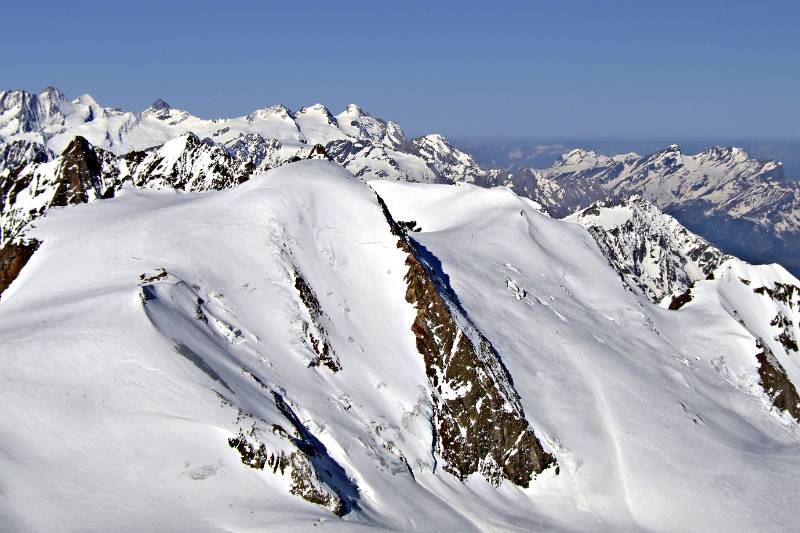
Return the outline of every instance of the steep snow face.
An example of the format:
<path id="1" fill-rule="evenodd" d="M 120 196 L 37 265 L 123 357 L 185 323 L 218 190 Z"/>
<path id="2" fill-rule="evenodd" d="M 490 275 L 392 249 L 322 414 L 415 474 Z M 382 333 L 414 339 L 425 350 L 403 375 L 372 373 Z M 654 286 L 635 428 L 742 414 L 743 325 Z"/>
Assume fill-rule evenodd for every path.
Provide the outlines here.
<path id="1" fill-rule="evenodd" d="M 312 106 L 301 108 L 294 116 L 295 121 L 307 141 L 324 145 L 336 140 L 341 140 L 348 139 L 348 136 L 340 129 L 336 120 L 331 114 L 327 108 L 321 104 L 318 103 Z"/>
<path id="2" fill-rule="evenodd" d="M 570 495 L 582 511 L 547 522 L 552 528 L 592 515 L 595 528 L 666 530 L 758 530 L 765 526 L 757 522 L 774 511 L 793 524 L 797 519 L 780 506 L 789 504 L 789 497 L 774 502 L 775 486 L 789 487 L 788 494 L 796 495 L 800 487 L 788 472 L 800 467 L 794 455 L 800 444 L 798 425 L 785 410 L 777 408 L 760 381 L 756 333 L 785 361 L 777 341 L 778 329 L 766 323 L 782 308 L 751 287 L 798 282 L 780 267 L 761 268 L 738 263 L 742 276 L 760 280 L 749 287 L 734 277 L 740 294 L 735 309 L 753 309 L 752 321 L 766 330 L 750 332 L 738 322 L 732 306 L 720 305 L 721 295 L 734 298 L 725 278 L 699 282 L 695 299 L 678 312 L 656 307 L 624 288 L 584 228 L 543 216 L 531 204 L 504 189 L 484 190 L 469 186 L 441 186 L 371 182 L 398 220 L 413 221 L 418 231 L 410 235 L 439 260 L 466 313 L 497 347 L 521 395 L 523 406 L 554 448 L 563 476 L 534 497 L 531 512 L 552 513 L 551 497 Z M 731 486 L 737 495 L 735 505 L 730 496 Z"/>
<path id="3" fill-rule="evenodd" d="M 648 299 L 656 303 L 674 293 L 683 293 L 697 281 L 710 277 L 719 265 L 726 260 L 727 256 L 696 235 L 690 232 L 672 217 L 661 212 L 654 205 L 638 196 L 634 196 L 629 199 L 616 203 L 598 203 L 565 219 L 587 227 L 612 266 L 629 286 L 641 290 Z"/>
<path id="4" fill-rule="evenodd" d="M 398 125 L 392 122 L 387 122 L 371 116 L 358 106 L 350 103 L 343 112 L 336 116 L 337 123 L 342 131 L 352 138 L 359 139 L 381 144 L 393 149 L 400 148 L 405 141 L 403 132 Z"/>
<path id="5" fill-rule="evenodd" d="M 742 391 L 762 396 L 762 402 L 773 410 L 779 421 L 793 432 L 797 427 L 795 422 L 800 422 L 800 398 L 797 387 L 800 382 L 800 365 L 798 361 L 798 348 L 800 309 L 800 287 L 797 279 L 777 265 L 753 266 L 732 257 L 714 272 L 714 280 L 700 282 L 683 296 L 673 300 L 672 308 L 677 307 L 699 320 L 706 321 L 709 317 L 727 315 L 739 325 L 739 334 L 755 339 L 758 376 L 754 376 L 750 370 L 752 363 L 751 359 L 732 357 L 720 354 L 715 363 L 726 378 Z"/>

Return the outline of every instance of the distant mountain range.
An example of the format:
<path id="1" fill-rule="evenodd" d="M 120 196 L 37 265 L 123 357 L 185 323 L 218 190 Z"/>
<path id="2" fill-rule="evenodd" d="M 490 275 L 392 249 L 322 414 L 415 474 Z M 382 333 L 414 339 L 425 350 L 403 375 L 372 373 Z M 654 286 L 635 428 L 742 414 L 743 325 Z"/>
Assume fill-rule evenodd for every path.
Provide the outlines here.
<path id="1" fill-rule="evenodd" d="M 620 201 L 639 194 L 724 251 L 753 262 L 779 262 L 793 272 L 800 272 L 800 210 L 797 183 L 787 178 L 779 161 L 754 159 L 741 149 L 713 147 L 690 156 L 674 145 L 643 157 L 633 153 L 611 157 L 581 148 L 565 152 L 547 169 L 522 167 L 512 171 L 485 167 L 437 133 L 408 140 L 398 124 L 373 117 L 354 104 L 335 116 L 320 103 L 294 112 L 282 106 L 267 107 L 235 119 L 202 119 L 159 100 L 140 114 L 102 106 L 87 94 L 71 101 L 55 88 L 49 88 L 37 95 L 21 91 L 0 92 L 0 174 L 5 180 L 0 226 L 5 241 L 42 205 L 40 181 L 52 181 L 64 150 L 80 135 L 85 150 L 100 150 L 98 158 L 116 170 L 99 172 L 105 177 L 94 179 L 90 188 L 101 195 L 111 181 L 118 187 L 128 179 L 138 186 L 173 186 L 202 189 L 224 186 L 233 175 L 240 180 L 251 174 L 309 154 L 314 146 L 361 179 L 384 179 L 434 183 L 466 182 L 482 186 L 505 185 L 541 204 L 552 216 L 564 217 L 597 201 Z M 34 187 L 26 196 L 20 191 Z"/>
<path id="2" fill-rule="evenodd" d="M 679 144 L 684 152 L 691 154 L 701 152 L 713 146 L 733 146 L 742 148 L 754 158 L 780 161 L 787 177 L 793 180 L 800 180 L 800 139 L 690 138 L 547 138 L 539 137 L 515 138 L 449 137 L 452 144 L 461 150 L 471 154 L 482 166 L 512 170 L 524 168 L 548 168 L 564 153 L 576 148 L 606 154 L 618 154 L 629 153 L 648 154 L 656 152 L 671 144 Z"/>

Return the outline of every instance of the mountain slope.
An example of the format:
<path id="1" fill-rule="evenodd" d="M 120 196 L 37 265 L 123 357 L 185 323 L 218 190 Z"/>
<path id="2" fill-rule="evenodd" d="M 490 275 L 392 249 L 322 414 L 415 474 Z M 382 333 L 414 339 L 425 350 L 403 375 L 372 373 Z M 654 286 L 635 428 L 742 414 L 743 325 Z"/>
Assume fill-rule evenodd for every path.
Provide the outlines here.
<path id="1" fill-rule="evenodd" d="M 696 282 L 713 276 L 714 271 L 729 257 L 687 230 L 672 217 L 661 212 L 652 204 L 637 195 L 618 203 L 597 203 L 565 219 L 585 226 L 593 236 L 611 265 L 630 286 L 639 288 L 647 298 L 654 302 L 659 302 L 666 296 L 676 293 L 683 293 Z"/>
<path id="2" fill-rule="evenodd" d="M 4 490 L 3 515 L 26 529 L 47 529 L 48 518 L 28 513 L 18 505 L 28 489 L 43 481 L 29 466 L 35 457 L 54 482 L 39 498 L 56 509 L 49 519 L 107 528 L 134 519 L 127 509 L 136 510 L 138 524 L 197 529 L 294 522 L 302 529 L 317 521 L 346 516 L 344 524 L 407 528 L 417 523 L 475 529 L 462 515 L 485 496 L 496 501 L 494 515 L 503 522 L 504 497 L 491 486 L 512 475 L 523 486 L 545 465 L 527 466 L 523 454 L 544 452 L 521 447 L 517 432 L 528 435 L 526 444 L 537 442 L 519 408 L 505 409 L 518 394 L 497 370 L 485 371 L 470 396 L 481 416 L 508 418 L 507 439 L 490 443 L 490 457 L 481 455 L 483 432 L 445 439 L 441 428 L 468 429 L 449 404 L 462 394 L 455 385 L 461 374 L 445 360 L 428 369 L 411 330 L 418 314 L 407 300 L 409 282 L 434 284 L 423 269 L 407 279 L 409 252 L 397 248 L 398 239 L 372 191 L 329 162 L 303 162 L 286 166 L 241 187 L 203 195 L 124 188 L 118 197 L 78 208 L 50 210 L 33 232 L 42 243 L 2 297 L 2 335 L 13 357 L 3 361 L 12 386 L 2 398 L 26 411 L 60 413 L 42 428 L 38 416 L 7 427 L 20 413 L 13 408 L 3 423 L 13 437 L 3 441 L 9 492 Z M 481 333 L 452 307 L 449 312 L 461 356 L 475 371 L 498 357 L 487 344 L 462 340 Z M 30 343 L 17 319 L 23 316 L 52 323 Z M 62 505 L 88 488 L 80 509 Z M 462 490 L 461 477 L 471 479 L 463 501 L 447 496 Z M 81 348 L 62 337 L 67 329 L 68 338 L 92 340 Z M 175 495 L 188 490 L 194 497 L 175 504 Z M 51 403 L 66 397 L 66 413 Z M 502 462 L 512 460 L 515 466 L 504 475 Z M 87 513 L 97 505 L 109 511 L 103 514 Z M 46 366 L 32 364 L 39 356 L 49 359 Z M 71 455 L 90 446 L 93 455 Z M 162 516 L 164 502 L 170 502 L 170 516 Z M 337 365 L 320 364 L 323 354 Z M 453 463 L 475 458 L 475 465 Z M 447 375 L 448 388 L 435 372 Z M 128 509 L 113 504 L 120 497 Z M 240 509 L 257 509 L 255 517 Z"/>
<path id="3" fill-rule="evenodd" d="M 697 282 L 690 301 L 675 311 L 656 306 L 626 288 L 584 227 L 543 215 L 538 205 L 504 188 L 360 181 L 330 161 L 298 161 L 256 176 L 235 187 L 201 193 L 121 187 L 111 199 L 50 209 L 20 236 L 39 243 L 0 298 L 3 390 L 0 518 L 4 529 L 121 529 L 133 523 L 150 530 L 310 529 L 479 530 L 770 530 L 797 524 L 792 503 L 800 493 L 800 430 L 786 401 L 799 373 L 785 338 L 797 335 L 799 282 L 779 267 L 722 264 L 713 279 Z"/>
<path id="4" fill-rule="evenodd" d="M 785 178 L 780 162 L 752 159 L 742 149 L 715 147 L 695 155 L 684 154 L 676 144 L 662 151 L 648 155 L 626 154 L 612 157 L 603 156 L 592 151 L 574 150 L 566 154 L 549 169 L 541 170 L 525 169 L 507 182 L 519 192 L 539 201 L 553 216 L 564 217 L 599 200 L 621 201 L 632 195 L 639 195 L 675 217 L 690 230 L 700 235 L 727 253 L 755 262 L 779 262 L 796 273 L 800 267 L 800 196 L 797 183 Z"/>

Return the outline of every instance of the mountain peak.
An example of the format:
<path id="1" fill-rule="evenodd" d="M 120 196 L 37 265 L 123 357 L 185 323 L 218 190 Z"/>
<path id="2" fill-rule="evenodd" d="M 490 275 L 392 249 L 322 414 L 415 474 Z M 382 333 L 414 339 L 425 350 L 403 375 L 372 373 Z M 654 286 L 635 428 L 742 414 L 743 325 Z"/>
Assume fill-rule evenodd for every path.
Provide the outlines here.
<path id="1" fill-rule="evenodd" d="M 582 170 L 597 167 L 605 166 L 612 162 L 612 159 L 599 153 L 594 150 L 589 150 L 577 148 L 561 155 L 560 159 L 555 162 L 554 168 L 577 170 Z"/>
<path id="2" fill-rule="evenodd" d="M 44 90 L 38 97 L 43 100 L 47 100 L 53 102 L 58 102 L 66 100 L 66 96 L 58 89 L 52 86 L 47 86 Z"/>
<path id="3" fill-rule="evenodd" d="M 363 110 L 359 105 L 350 103 L 352 104 L 347 105 L 346 110 L 347 113 L 359 116 L 369 116 L 369 114 Z"/>
<path id="4" fill-rule="evenodd" d="M 279 104 L 257 109 L 247 115 L 246 119 L 250 121 L 257 119 L 267 119 L 273 117 L 277 117 L 283 119 L 291 119 L 292 113 L 286 106 Z"/>
<path id="5" fill-rule="evenodd" d="M 157 110 L 167 110 L 171 109 L 170 105 L 164 100 L 160 98 L 154 102 L 150 105 L 150 109 Z"/>
<path id="6" fill-rule="evenodd" d="M 301 107 L 298 113 L 305 113 L 314 112 L 323 114 L 330 115 L 330 112 L 327 107 L 320 103 L 316 103 L 312 105 L 305 107 Z"/>

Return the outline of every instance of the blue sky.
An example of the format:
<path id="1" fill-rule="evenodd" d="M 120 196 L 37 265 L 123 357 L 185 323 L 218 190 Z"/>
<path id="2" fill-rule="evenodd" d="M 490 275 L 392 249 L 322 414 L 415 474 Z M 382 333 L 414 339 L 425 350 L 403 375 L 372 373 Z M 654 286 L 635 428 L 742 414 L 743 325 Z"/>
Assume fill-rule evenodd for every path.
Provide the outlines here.
<path id="1" fill-rule="evenodd" d="M 236 2 L 88 2 L 73 0 L 67 2 L 5 3 L 0 24 L 0 87 L 38 90 L 53 84 L 71 96 L 89 92 L 105 105 L 141 110 L 158 97 L 204 117 L 239 115 L 276 102 L 294 108 L 320 101 L 336 112 L 353 101 L 375 115 L 398 121 L 410 133 L 440 132 L 452 136 L 800 138 L 800 1 L 589 1 L 549 0 L 477 2 Z"/>

